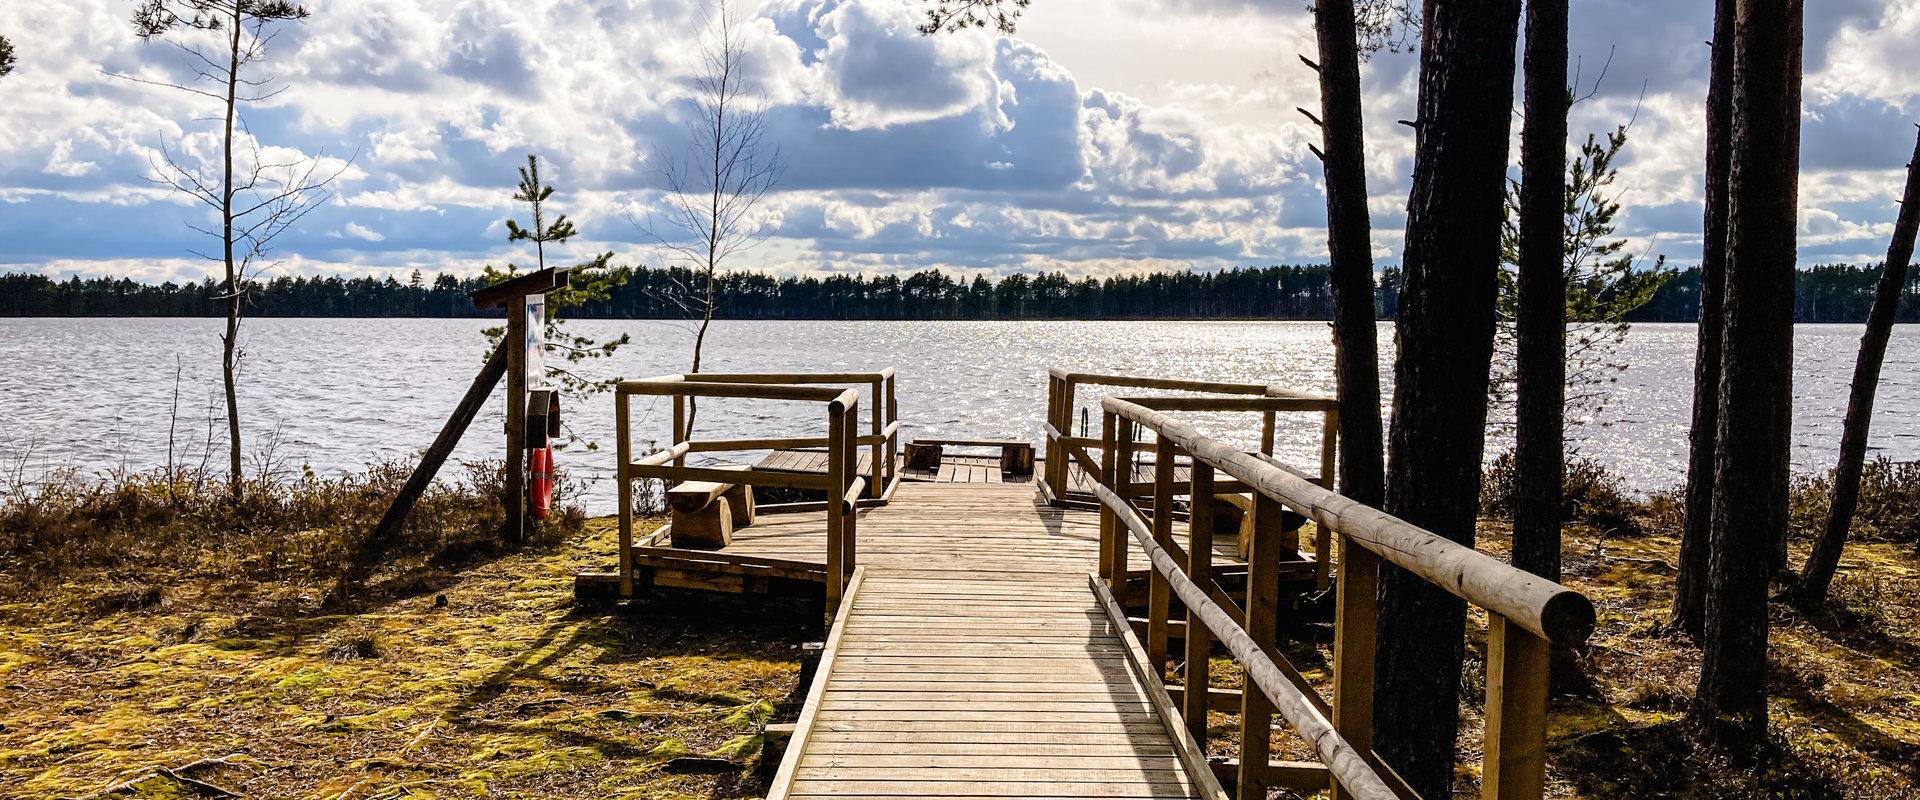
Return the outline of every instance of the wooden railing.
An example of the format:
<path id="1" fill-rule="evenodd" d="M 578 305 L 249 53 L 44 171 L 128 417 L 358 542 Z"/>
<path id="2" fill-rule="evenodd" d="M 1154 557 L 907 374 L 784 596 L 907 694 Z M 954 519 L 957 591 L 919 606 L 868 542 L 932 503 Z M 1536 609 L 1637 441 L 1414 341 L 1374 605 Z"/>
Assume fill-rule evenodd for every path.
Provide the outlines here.
<path id="1" fill-rule="evenodd" d="M 832 376 L 688 374 L 619 382 L 616 393 L 617 483 L 620 561 L 619 590 L 622 597 L 632 597 L 635 578 L 633 559 L 633 480 L 660 479 L 667 482 L 708 481 L 820 491 L 826 495 L 821 505 L 827 516 L 826 569 L 826 599 L 829 618 L 834 613 L 856 562 L 856 508 L 870 481 L 857 474 L 858 446 L 868 443 L 888 444 L 897 434 L 897 423 L 887 424 L 865 437 L 856 434 L 860 393 L 855 389 L 820 386 Z M 688 398 L 731 398 L 817 402 L 826 404 L 826 436 L 699 440 L 690 436 L 683 413 Z M 708 467 L 687 465 L 688 454 L 756 450 L 785 447 L 825 447 L 828 465 L 825 474 L 761 469 L 750 466 Z M 667 396 L 674 399 L 673 443 L 657 452 L 636 457 L 631 431 L 630 397 L 634 395 Z M 875 458 L 876 469 L 891 460 Z M 882 378 L 890 384 L 891 370 Z"/>
<path id="2" fill-rule="evenodd" d="M 869 448 L 872 466 L 872 480 L 868 481 L 867 496 L 872 499 L 882 498 L 898 482 L 898 434 L 899 428 L 894 369 L 890 367 L 876 372 L 726 373 L 688 373 L 677 376 L 687 381 L 767 385 L 792 385 L 815 386 L 847 385 L 868 387 L 873 400 L 870 416 L 870 433 L 858 436 L 858 444 Z M 757 440 L 735 440 L 748 444 L 735 446 L 726 442 L 710 442 L 703 445 L 708 451 L 753 449 L 751 442 L 763 442 L 759 449 L 825 447 L 825 441 L 817 438 L 773 438 Z M 675 441 L 690 437 L 691 432 L 686 430 L 685 401 L 675 399 L 673 428 Z"/>
<path id="3" fill-rule="evenodd" d="M 1264 455 L 1241 452 L 1163 413 L 1170 410 L 1225 410 L 1232 404 L 1219 398 L 1133 400 L 1110 396 L 1102 401 L 1102 479 L 1094 491 L 1101 504 L 1100 576 L 1106 597 L 1119 596 L 1127 573 L 1128 538 L 1139 544 L 1151 562 L 1146 644 L 1149 664 L 1162 665 L 1175 624 L 1184 642 L 1186 671 L 1178 717 L 1198 741 L 1205 742 L 1207 711 L 1221 695 L 1209 686 L 1210 641 L 1221 641 L 1245 670 L 1245 689 L 1240 694 L 1240 758 L 1235 768 L 1240 798 L 1264 798 L 1268 786 L 1308 791 L 1332 789 L 1332 797 L 1381 799 L 1418 797 L 1372 753 L 1378 580 L 1382 563 L 1394 564 L 1484 609 L 1489 619 L 1482 796 L 1504 800 L 1542 797 L 1544 785 L 1545 713 L 1549 645 L 1570 646 L 1584 642 L 1594 626 L 1594 608 L 1584 596 L 1349 499 Z M 1333 666 L 1333 698 L 1329 704 L 1273 647 L 1279 609 L 1280 506 L 1292 508 L 1338 538 L 1340 556 Z M 1175 497 L 1204 498 L 1226 492 L 1251 492 L 1258 514 L 1243 609 L 1213 580 L 1211 502 L 1189 502 L 1187 546 L 1174 541 Z M 1320 763 L 1269 762 L 1272 717 L 1277 712 L 1313 749 Z M 1157 469 L 1150 485 L 1115 479 L 1136 446 L 1136 428 L 1151 433 Z M 1171 464 L 1179 456 L 1191 457 L 1191 480 L 1177 483 Z M 1183 625 L 1168 619 L 1173 596 L 1187 609 Z M 1149 513 L 1134 502 L 1144 495 L 1153 499 Z"/>
<path id="4" fill-rule="evenodd" d="M 1218 405 L 1208 408 L 1181 406 L 1176 410 L 1256 410 L 1262 413 L 1259 453 L 1273 455 L 1277 413 L 1290 411 L 1322 414 L 1320 464 L 1322 485 L 1331 487 L 1337 442 L 1338 404 L 1335 399 L 1305 394 L 1275 386 L 1260 384 L 1073 372 L 1058 367 L 1049 370 L 1044 485 L 1055 503 L 1066 503 L 1070 489 L 1070 461 L 1079 463 L 1090 477 L 1095 475 L 1096 463 L 1087 450 L 1101 446 L 1099 438 L 1071 435 L 1077 388 L 1084 386 L 1165 390 L 1224 396 L 1212 398 Z M 1230 400 L 1252 398 L 1277 402 L 1235 403 Z M 1168 397 L 1166 401 L 1203 399 Z M 1155 407 L 1176 411 L 1172 405 Z"/>

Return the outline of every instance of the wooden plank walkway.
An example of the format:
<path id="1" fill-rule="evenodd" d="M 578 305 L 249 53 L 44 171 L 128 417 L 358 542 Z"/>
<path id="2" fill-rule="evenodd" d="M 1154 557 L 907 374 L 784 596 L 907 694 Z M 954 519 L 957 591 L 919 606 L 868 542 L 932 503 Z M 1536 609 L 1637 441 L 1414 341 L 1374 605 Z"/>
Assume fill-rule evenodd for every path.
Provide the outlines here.
<path id="1" fill-rule="evenodd" d="M 1170 729 L 1153 702 L 1160 687 L 1145 684 L 1133 664 L 1145 660 L 1130 632 L 1115 626 L 1088 583 L 1097 548 L 1097 530 L 1039 503 L 1034 484 L 903 483 L 890 506 L 863 513 L 858 530 L 860 577 L 840 615 L 770 798 L 1025 797 L 1220 797 L 1210 774 L 1192 775 L 1181 756 L 1183 743 L 1193 752 L 1184 729 Z"/>
<path id="2" fill-rule="evenodd" d="M 901 464 L 901 477 L 907 481 L 958 483 L 1000 483 L 1005 481 L 998 456 L 950 455 L 943 458 L 939 470 L 908 469 Z M 827 469 L 827 453 L 823 450 L 788 450 L 773 451 L 756 463 L 756 468 L 778 471 L 825 474 Z M 871 454 L 863 450 L 855 474 L 871 478 Z"/>

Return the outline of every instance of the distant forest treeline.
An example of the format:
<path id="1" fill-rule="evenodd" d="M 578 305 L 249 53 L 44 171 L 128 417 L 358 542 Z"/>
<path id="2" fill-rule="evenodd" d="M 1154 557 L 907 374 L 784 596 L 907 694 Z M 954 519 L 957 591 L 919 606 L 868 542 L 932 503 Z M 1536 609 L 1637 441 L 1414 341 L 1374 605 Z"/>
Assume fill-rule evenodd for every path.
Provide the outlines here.
<path id="1" fill-rule="evenodd" d="M 721 275 L 718 317 L 732 319 L 1227 319 L 1329 320 L 1333 306 L 1325 266 L 1279 266 L 1206 272 L 1183 271 L 1075 280 L 1059 272 L 966 280 L 933 269 L 905 276 L 776 277 L 755 272 Z M 277 277 L 251 287 L 251 317 L 482 317 L 466 297 L 482 280 L 443 274 L 429 278 L 416 271 L 408 282 L 391 278 Z M 98 278 L 57 281 L 39 274 L 0 275 L 0 316 L 221 316 L 220 287 L 216 282 L 143 284 L 126 279 Z M 1881 268 L 1823 264 L 1799 273 L 1795 315 L 1801 322 L 1859 322 L 1865 319 Z M 589 303 L 568 314 L 578 318 L 678 318 L 684 315 L 677 300 L 694 278 L 687 270 L 642 268 L 606 301 Z M 1694 321 L 1698 309 L 1699 271 L 1690 269 L 1678 272 L 1647 305 L 1630 315 L 1633 321 Z M 1398 270 L 1387 269 L 1376 296 L 1380 316 L 1390 318 L 1398 311 Z M 1920 277 L 1917 272 L 1897 320 L 1920 323 L 1920 303 L 1914 296 Z"/>

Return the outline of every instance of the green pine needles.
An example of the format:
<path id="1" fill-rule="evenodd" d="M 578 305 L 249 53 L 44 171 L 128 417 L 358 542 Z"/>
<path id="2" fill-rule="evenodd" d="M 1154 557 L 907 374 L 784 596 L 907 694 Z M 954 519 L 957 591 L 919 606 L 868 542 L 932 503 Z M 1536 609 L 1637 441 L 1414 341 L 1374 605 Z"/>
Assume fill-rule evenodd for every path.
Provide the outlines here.
<path id="1" fill-rule="evenodd" d="M 1650 267 L 1638 267 L 1639 255 L 1624 252 L 1629 240 L 1615 237 L 1617 216 L 1623 208 L 1613 187 L 1618 173 L 1614 162 L 1627 140 L 1627 126 L 1621 125 L 1603 140 L 1590 133 L 1569 165 L 1565 193 L 1565 262 L 1567 334 L 1566 420 L 1569 427 L 1597 419 L 1606 408 L 1611 388 L 1628 366 L 1616 350 L 1630 330 L 1627 314 L 1648 303 L 1674 273 L 1658 255 Z M 1515 348 L 1514 320 L 1517 313 L 1518 181 L 1510 181 L 1507 190 L 1498 303 L 1499 321 L 1491 387 L 1496 405 L 1510 410 L 1513 403 Z"/>
<path id="2" fill-rule="evenodd" d="M 631 267 L 611 265 L 612 252 L 604 252 L 569 268 L 570 286 L 546 294 L 547 374 L 564 393 L 581 398 L 611 389 L 621 378 L 592 379 L 579 375 L 573 367 L 586 359 L 609 357 L 631 340 L 628 334 L 603 341 L 568 331 L 559 315 L 561 311 L 587 303 L 608 301 L 615 289 L 626 283 L 632 273 Z M 520 182 L 512 199 L 528 205 L 533 221 L 529 228 L 510 218 L 505 221 L 509 242 L 533 242 L 536 255 L 535 270 L 547 268 L 545 249 L 549 244 L 562 245 L 578 233 L 574 223 L 563 214 L 557 214 L 548 222 L 546 205 L 556 189 L 542 182 L 537 156 L 529 155 L 526 166 L 519 168 Z M 502 268 L 487 264 L 483 275 L 490 285 L 516 276 L 523 269 L 510 261 Z M 502 326 L 485 329 L 490 351 L 499 345 L 506 329 Z M 596 449 L 598 443 L 587 441 L 587 449 Z M 580 441 L 570 431 L 568 441 Z"/>

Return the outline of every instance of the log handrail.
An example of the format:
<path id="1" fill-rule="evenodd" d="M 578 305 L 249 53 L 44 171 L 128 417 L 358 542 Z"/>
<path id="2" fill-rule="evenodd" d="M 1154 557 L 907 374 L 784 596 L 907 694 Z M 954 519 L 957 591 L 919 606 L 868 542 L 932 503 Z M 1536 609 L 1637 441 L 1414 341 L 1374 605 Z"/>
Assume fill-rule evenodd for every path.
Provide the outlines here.
<path id="1" fill-rule="evenodd" d="M 1594 628 L 1594 607 L 1585 596 L 1339 495 L 1266 453 L 1247 454 L 1135 399 L 1105 397 L 1102 406 L 1102 481 L 1094 487 L 1101 514 L 1100 577 L 1123 589 L 1128 551 L 1135 542 L 1150 561 L 1146 651 L 1155 662 L 1167 656 L 1172 596 L 1184 603 L 1187 676 L 1180 713 L 1186 725 L 1204 730 L 1209 700 L 1205 642 L 1220 639 L 1245 670 L 1248 690 L 1241 693 L 1240 798 L 1264 798 L 1266 788 L 1300 776 L 1298 769 L 1268 763 L 1268 726 L 1275 711 L 1312 746 L 1327 769 L 1316 785 L 1291 788 L 1332 788 L 1334 798 L 1418 798 L 1372 751 L 1378 579 L 1382 564 L 1394 564 L 1486 610 L 1488 619 L 1487 684 L 1482 789 L 1488 800 L 1537 800 L 1544 792 L 1545 712 L 1550 647 L 1582 644 Z M 1325 554 L 1330 538 L 1338 540 L 1340 554 L 1331 705 L 1294 677 L 1279 652 L 1261 646 L 1275 636 L 1279 593 L 1278 510 L 1285 505 L 1315 521 Z M 1256 511 L 1244 609 L 1234 607 L 1211 577 L 1212 504 L 1192 500 L 1217 494 L 1216 470 L 1252 495 Z M 1124 468 L 1138 449 L 1152 449 L 1156 465 L 1152 483 L 1134 481 Z M 1189 498 L 1188 545 L 1183 552 L 1173 540 L 1175 497 Z M 1181 455 L 1190 459 L 1192 474 L 1188 481 L 1175 481 L 1171 463 Z M 1153 499 L 1150 511 L 1133 502 L 1147 491 Z M 1136 427 L 1150 432 L 1150 441 L 1137 441 Z"/>
<path id="2" fill-rule="evenodd" d="M 898 410 L 893 401 L 893 374 L 890 370 L 879 373 L 790 374 L 770 375 L 728 373 L 684 374 L 621 381 L 616 385 L 617 491 L 619 509 L 620 591 L 622 597 L 633 597 L 636 574 L 633 556 L 633 479 L 658 478 L 667 481 L 704 480 L 789 487 L 824 491 L 828 500 L 821 504 L 827 515 L 827 614 L 833 616 L 855 567 L 857 502 L 870 485 L 882 487 L 893 474 L 892 459 L 880 456 L 883 445 L 891 452 L 899 421 L 885 421 L 880 414 Z M 828 429 L 824 437 L 766 437 L 699 441 L 690 435 L 684 411 L 688 398 L 717 397 L 825 403 Z M 748 467 L 725 468 L 690 466 L 684 462 L 689 453 L 771 449 L 805 445 L 826 447 L 829 467 L 824 475 L 772 471 Z M 632 447 L 630 400 L 633 395 L 671 397 L 674 402 L 672 446 L 636 459 Z M 886 400 L 876 398 L 872 434 L 862 437 L 857 431 L 859 389 L 809 384 L 870 383 Z M 874 446 L 876 477 L 872 481 L 857 475 L 857 449 L 864 444 Z M 803 379 L 809 383 L 794 383 L 788 379 Z"/>
<path id="3" fill-rule="evenodd" d="M 1477 606 L 1516 622 L 1533 634 L 1565 646 L 1584 644 L 1596 621 L 1592 603 L 1581 593 L 1514 567 L 1322 487 L 1291 471 L 1207 437 L 1183 422 L 1123 398 L 1104 398 L 1103 408 L 1171 439 L 1181 450 L 1302 513 L 1318 525 L 1336 531 L 1376 555 Z"/>
<path id="4" fill-rule="evenodd" d="M 1323 485 L 1332 485 L 1339 405 L 1338 400 L 1268 384 L 1077 372 L 1058 367 L 1049 369 L 1043 483 L 1055 504 L 1068 505 L 1070 460 L 1079 460 L 1069 449 L 1075 442 L 1084 447 L 1096 446 L 1091 437 L 1070 437 L 1076 389 L 1085 385 L 1188 392 L 1212 396 L 1129 396 L 1132 401 L 1158 411 L 1250 411 L 1262 413 L 1261 454 L 1272 455 L 1277 414 L 1299 412 L 1316 413 L 1322 416 L 1321 468 Z"/>
<path id="5" fill-rule="evenodd" d="M 1127 501 L 1103 485 L 1095 485 L 1094 492 L 1106 508 L 1115 512 L 1136 543 L 1144 549 L 1156 572 L 1169 581 L 1173 593 L 1205 622 L 1208 631 L 1219 639 L 1245 668 L 1249 681 L 1269 699 L 1354 797 L 1370 800 L 1396 800 L 1397 794 L 1379 777 L 1366 759 L 1336 731 L 1332 723 L 1264 652 L 1262 647 L 1213 600 L 1204 589 L 1187 577 L 1169 553 L 1157 543 L 1149 522 Z"/>

